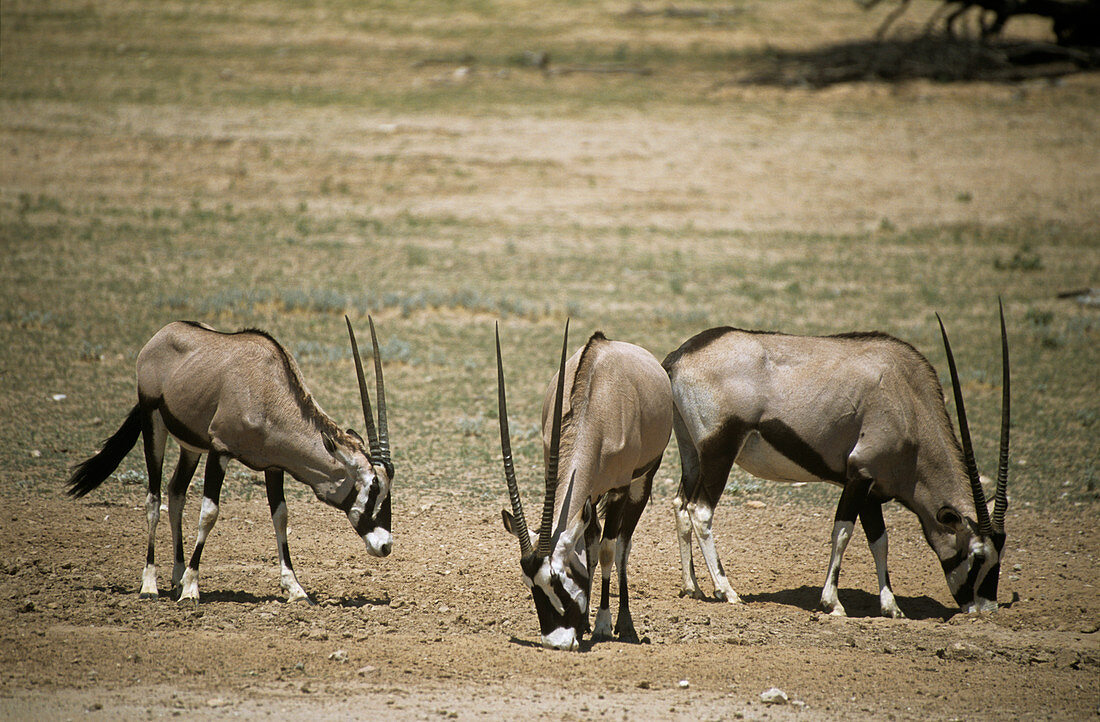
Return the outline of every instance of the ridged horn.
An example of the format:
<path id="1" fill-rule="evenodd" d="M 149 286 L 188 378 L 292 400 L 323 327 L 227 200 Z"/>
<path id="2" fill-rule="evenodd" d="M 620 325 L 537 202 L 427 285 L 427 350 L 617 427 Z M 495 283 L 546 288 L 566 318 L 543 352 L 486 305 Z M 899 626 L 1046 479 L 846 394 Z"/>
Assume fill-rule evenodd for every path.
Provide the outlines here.
<path id="1" fill-rule="evenodd" d="M 387 419 L 387 408 L 384 385 L 384 380 L 379 348 L 372 317 L 368 315 L 368 320 L 371 334 L 376 378 L 376 396 L 379 408 L 377 421 L 378 431 L 378 443 L 382 461 L 388 470 L 392 468 Z"/>
<path id="2" fill-rule="evenodd" d="M 374 462 L 381 462 L 382 456 L 365 379 L 363 367 L 354 332 L 349 317 L 345 315 L 346 322 L 352 347 L 354 360 L 364 416 L 365 428 L 368 439 L 370 459 Z"/>
<path id="3" fill-rule="evenodd" d="M 567 318 L 563 341 L 552 420 L 551 442 L 546 467 L 546 491 L 539 533 L 538 556 L 543 557 L 549 555 L 553 523 L 553 510 L 558 482 L 558 472 L 566 361 L 567 357 L 569 320 Z"/>
<path id="4" fill-rule="evenodd" d="M 987 537 L 992 535 L 992 527 L 986 502 L 977 469 L 964 406 L 963 397 L 955 363 L 947 334 L 938 312 L 936 315 L 940 328 L 950 372 L 960 432 L 960 437 L 967 473 L 972 491 L 980 533 Z"/>
<path id="5" fill-rule="evenodd" d="M 498 381 L 498 413 L 500 429 L 502 454 L 506 481 L 508 488 L 517 535 L 519 539 L 521 554 L 524 558 L 532 553 L 532 546 L 515 475 L 510 442 L 510 435 L 507 414 L 507 410 L 505 384 L 499 336 L 499 324 L 496 324 L 496 346 Z"/>
<path id="6" fill-rule="evenodd" d="M 1002 354 L 1002 410 L 1000 448 L 997 482 L 992 522 L 994 530 L 998 533 L 1004 534 L 1004 520 L 1007 507 L 1007 490 L 1009 455 L 1010 417 L 1010 370 L 1008 344 L 1004 315 L 1003 303 L 999 298 L 999 304 Z"/>

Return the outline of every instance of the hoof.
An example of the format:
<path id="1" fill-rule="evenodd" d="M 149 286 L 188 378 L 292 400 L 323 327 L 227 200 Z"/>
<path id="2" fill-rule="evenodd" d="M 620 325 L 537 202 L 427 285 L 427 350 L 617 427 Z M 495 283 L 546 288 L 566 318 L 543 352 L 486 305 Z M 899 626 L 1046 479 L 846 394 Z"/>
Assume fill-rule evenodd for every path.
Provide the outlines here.
<path id="1" fill-rule="evenodd" d="M 687 597 L 698 600 L 702 600 L 706 598 L 702 591 L 698 589 L 693 590 L 685 589 L 681 589 L 678 595 L 680 598 Z"/>
<path id="2" fill-rule="evenodd" d="M 829 603 L 822 601 L 818 606 L 818 610 L 834 617 L 847 617 L 846 611 L 840 603 Z"/>
<path id="3" fill-rule="evenodd" d="M 139 599 L 142 600 L 159 599 L 159 594 L 155 592 L 143 592 L 139 594 Z"/>
<path id="4" fill-rule="evenodd" d="M 632 627 L 624 631 L 622 630 L 616 630 L 617 635 L 620 642 L 634 644 L 640 644 L 640 640 L 635 630 Z"/>
<path id="5" fill-rule="evenodd" d="M 734 592 L 730 591 L 728 592 L 721 590 L 715 590 L 715 598 L 719 601 L 724 601 L 733 604 L 740 604 L 742 599 Z"/>

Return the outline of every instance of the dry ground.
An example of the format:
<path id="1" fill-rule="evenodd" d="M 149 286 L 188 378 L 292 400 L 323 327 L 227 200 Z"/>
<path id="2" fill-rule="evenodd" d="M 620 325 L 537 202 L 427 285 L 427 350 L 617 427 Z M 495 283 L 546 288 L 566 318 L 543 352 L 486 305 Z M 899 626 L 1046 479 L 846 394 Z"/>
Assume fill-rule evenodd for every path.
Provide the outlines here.
<path id="1" fill-rule="evenodd" d="M 458 507 L 446 498 L 398 493 L 395 553 L 387 560 L 371 560 L 338 514 L 313 501 L 292 504 L 292 546 L 301 579 L 319 605 L 289 605 L 279 597 L 272 533 L 263 498 L 229 500 L 204 556 L 199 606 L 179 606 L 165 593 L 156 601 L 137 600 L 144 543 L 144 513 L 136 492 L 128 503 L 50 501 L 6 504 L 0 541 L 5 553 L 0 613 L 4 617 L 1 716 L 45 718 L 280 717 L 479 718 L 516 713 L 539 718 L 854 719 L 1086 719 L 1095 714 L 1100 686 L 1100 599 L 1095 591 L 1098 536 L 1091 512 L 1051 515 L 1027 509 L 1009 514 L 1010 540 L 1000 593 L 1008 608 L 982 616 L 955 615 L 941 572 L 909 512 L 896 508 L 889 515 L 893 578 L 907 621 L 877 618 L 871 557 L 864 544 L 852 544 L 840 591 L 851 617 L 842 620 L 814 612 L 827 554 L 830 514 L 796 503 L 773 502 L 765 509 L 730 504 L 721 509 L 715 527 L 743 605 L 678 598 L 678 560 L 667 499 L 658 499 L 642 518 L 632 556 L 632 607 L 643 645 L 600 642 L 575 655 L 540 650 L 531 600 L 518 578 L 515 543 L 499 526 L 500 499 L 479 510 Z M 766 709 L 757 695 L 776 685 L 799 704 Z M 167 524 L 161 524 L 161 550 L 168 548 Z"/>
<path id="2" fill-rule="evenodd" d="M 1097 344 L 1097 308 L 1055 298 L 1063 290 L 1100 286 L 1100 80 L 1096 73 L 1025 83 L 851 83 L 820 90 L 742 84 L 744 56 L 868 35 L 876 23 L 848 1 L 733 2 L 695 20 L 629 13 L 633 3 L 389 3 L 381 12 L 358 3 L 104 3 L 3 2 L 0 138 L 0 719 L 451 717 L 766 719 L 1094 719 L 1100 707 Z M 999 613 L 956 616 L 939 566 L 908 511 L 890 508 L 892 578 L 908 620 L 878 620 L 870 556 L 861 540 L 851 545 L 840 589 L 850 620 L 813 612 L 825 571 L 833 497 L 811 489 L 746 488 L 722 501 L 716 521 L 719 548 L 744 605 L 681 599 L 669 503 L 679 471 L 671 448 L 634 541 L 632 607 L 644 644 L 599 643 L 572 655 L 538 649 L 535 615 L 498 517 L 504 498 L 495 435 L 491 327 L 502 316 L 522 461 L 537 464 L 536 420 L 563 317 L 664 353 L 706 326 L 730 323 L 813 333 L 879 328 L 909 339 L 943 369 L 932 311 L 943 310 L 958 348 L 980 462 L 994 454 L 999 393 L 994 298 L 1005 297 L 1016 363 L 1013 488 Z M 237 474 L 205 556 L 199 606 L 136 599 L 145 541 L 140 452 L 100 491 L 77 503 L 61 497 L 63 477 L 130 408 L 134 353 L 162 323 L 186 315 L 227 328 L 266 326 L 295 350 L 316 397 L 344 423 L 358 414 L 340 315 L 381 320 L 398 466 L 394 555 L 372 560 L 338 514 L 300 497 L 291 501 L 292 553 L 317 606 L 287 605 L 278 593 L 273 536 L 261 490 Z M 653 74 L 544 73 L 514 60 L 525 50 L 549 49 L 556 65 L 649 66 Z M 764 708 L 758 694 L 777 685 L 799 704 Z M 161 519 L 160 560 L 168 556 L 168 523 Z M 195 498 L 185 526 L 193 540 Z"/>

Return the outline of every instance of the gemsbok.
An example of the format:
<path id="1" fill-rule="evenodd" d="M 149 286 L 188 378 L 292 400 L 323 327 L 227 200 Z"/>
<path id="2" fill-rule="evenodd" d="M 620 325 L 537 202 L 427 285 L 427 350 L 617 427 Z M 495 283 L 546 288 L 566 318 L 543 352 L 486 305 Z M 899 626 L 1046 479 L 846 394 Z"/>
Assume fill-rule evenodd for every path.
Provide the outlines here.
<path id="1" fill-rule="evenodd" d="M 172 587 L 180 589 L 179 601 L 199 601 L 198 574 L 202 549 L 218 517 L 220 492 L 228 463 L 232 458 L 265 475 L 267 497 L 277 540 L 281 586 L 293 601 L 310 599 L 293 572 L 287 541 L 287 510 L 283 485 L 285 472 L 311 488 L 320 501 L 344 511 L 371 556 L 386 557 L 392 549 L 390 492 L 394 469 L 391 461 L 382 368 L 373 321 L 369 319 L 374 355 L 379 420 L 376 428 L 351 320 L 345 317 L 352 347 L 369 448 L 353 430 L 342 431 L 313 399 L 292 356 L 268 333 L 251 329 L 227 334 L 195 322 L 173 322 L 160 329 L 142 349 L 137 358 L 138 401 L 122 425 L 94 456 L 75 467 L 67 483 L 70 496 L 83 497 L 107 479 L 142 435 L 148 474 L 146 505 L 149 544 L 139 597 L 158 598 L 154 545 L 161 506 L 162 467 L 167 436 L 171 434 L 180 444 L 179 461 L 169 485 L 169 513 L 174 549 Z M 185 568 L 181 526 L 185 495 L 202 454 L 208 453 L 196 546 Z"/>
<path id="2" fill-rule="evenodd" d="M 496 337 L 499 417 L 503 462 L 512 511 L 501 510 L 505 529 L 519 539 L 521 574 L 534 599 L 544 647 L 576 651 L 588 624 L 592 575 L 598 554 L 602 577 L 602 596 L 592 635 L 597 639 L 611 638 L 610 577 L 614 566 L 618 569 L 618 613 L 614 631 L 622 641 L 639 641 L 629 610 L 626 568 L 633 532 L 650 495 L 653 479 L 672 432 L 672 398 L 669 380 L 655 356 L 633 344 L 609 340 L 598 331 L 567 361 L 568 321 L 558 371 L 547 387 L 542 412 L 542 432 L 545 460 L 545 496 L 538 533 L 528 531 L 512 461 L 499 330 Z M 605 517 L 601 539 L 599 516 Z"/>
<path id="3" fill-rule="evenodd" d="M 846 613 L 837 596 L 841 560 L 858 516 L 865 531 L 876 567 L 881 615 L 904 617 L 895 600 L 887 568 L 887 537 L 880 505 L 894 498 L 918 516 L 925 537 L 942 564 L 952 596 L 964 612 L 995 610 L 1007 504 L 1010 400 L 1008 345 L 1002 306 L 1000 312 L 1003 378 L 1000 459 L 992 521 L 976 468 L 960 385 L 946 331 L 940 321 L 960 428 L 961 448 L 947 413 L 943 391 L 933 366 L 913 346 L 883 333 L 849 333 L 819 338 L 716 327 L 692 337 L 666 358 L 663 364 L 671 379 L 675 404 L 674 428 L 682 460 L 682 477 L 675 506 L 683 585 L 680 595 L 703 598 L 693 569 L 691 537 L 694 530 L 718 598 L 738 602 L 717 555 L 712 529 L 713 513 L 734 462 L 750 474 L 768 480 L 794 482 L 827 481 L 842 487 L 832 534 L 832 549 L 819 608 L 839 617 Z"/>

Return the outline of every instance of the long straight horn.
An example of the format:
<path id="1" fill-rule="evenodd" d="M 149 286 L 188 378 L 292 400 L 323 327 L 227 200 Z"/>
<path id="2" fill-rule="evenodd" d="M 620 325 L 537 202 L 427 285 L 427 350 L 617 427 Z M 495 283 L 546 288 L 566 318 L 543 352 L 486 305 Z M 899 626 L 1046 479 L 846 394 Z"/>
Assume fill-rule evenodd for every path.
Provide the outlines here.
<path id="1" fill-rule="evenodd" d="M 382 457 L 376 429 L 364 375 L 362 363 L 353 329 L 349 318 L 345 314 L 345 318 L 351 343 L 364 416 L 365 428 L 368 439 L 370 458 L 374 461 L 381 461 Z"/>
<path id="2" fill-rule="evenodd" d="M 539 534 L 538 556 L 545 556 L 549 554 L 553 522 L 553 510 L 558 480 L 558 473 L 566 361 L 567 357 L 569 320 L 567 318 L 563 341 L 552 422 L 551 442 L 546 469 L 546 492 Z"/>
<path id="3" fill-rule="evenodd" d="M 388 432 L 387 413 L 383 374 L 378 343 L 372 317 L 368 316 L 368 320 L 370 328 L 373 350 L 376 380 L 376 395 L 378 402 L 378 442 L 382 460 L 388 468 L 392 467 Z"/>
<path id="4" fill-rule="evenodd" d="M 951 377 L 963 451 L 966 468 L 972 491 L 979 528 L 982 535 L 987 537 L 992 535 L 992 527 L 989 516 L 987 505 L 976 466 L 964 405 L 962 393 L 955 363 L 946 331 L 938 313 L 936 315 L 943 339 Z"/>
<path id="5" fill-rule="evenodd" d="M 1007 489 L 1009 454 L 1010 416 L 1010 377 L 1008 344 L 1002 303 L 999 298 L 1000 321 L 1002 348 L 1002 413 L 999 464 L 992 522 L 996 532 L 1004 534 L 1004 519 L 1007 508 Z"/>
<path id="6" fill-rule="evenodd" d="M 505 384 L 499 336 L 499 325 L 496 325 L 496 345 L 498 380 L 498 413 L 500 428 L 502 453 L 505 473 L 517 535 L 520 543 L 521 555 L 525 557 L 532 553 L 532 546 L 527 525 L 523 511 L 514 469 L 510 444 L 510 436 L 507 415 Z"/>

